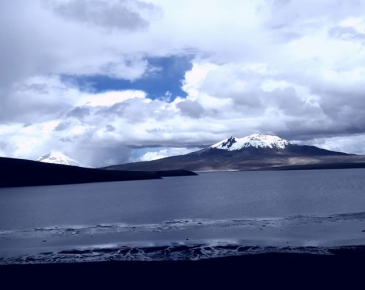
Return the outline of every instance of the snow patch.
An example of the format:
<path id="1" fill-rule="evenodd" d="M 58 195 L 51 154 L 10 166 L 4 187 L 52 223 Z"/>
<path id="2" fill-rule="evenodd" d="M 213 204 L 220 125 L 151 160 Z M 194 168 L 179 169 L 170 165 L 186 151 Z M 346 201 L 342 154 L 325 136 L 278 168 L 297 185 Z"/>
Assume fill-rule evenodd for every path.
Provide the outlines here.
<path id="1" fill-rule="evenodd" d="M 290 142 L 279 137 L 270 135 L 258 134 L 251 134 L 253 135 L 246 136 L 242 138 L 237 138 L 232 136 L 217 143 L 211 146 L 211 148 L 215 148 L 220 149 L 231 151 L 238 150 L 249 147 L 262 148 L 272 148 L 283 149 L 287 146 L 291 144 Z"/>

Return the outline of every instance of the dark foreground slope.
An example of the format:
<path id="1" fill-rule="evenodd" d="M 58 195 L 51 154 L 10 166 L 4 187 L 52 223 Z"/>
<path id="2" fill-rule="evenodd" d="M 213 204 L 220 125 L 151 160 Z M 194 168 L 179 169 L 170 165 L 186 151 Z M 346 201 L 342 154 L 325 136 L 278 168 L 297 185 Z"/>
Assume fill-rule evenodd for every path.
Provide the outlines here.
<path id="1" fill-rule="evenodd" d="M 151 288 L 166 289 L 214 289 L 218 287 L 222 289 L 275 289 L 327 289 L 331 287 L 343 289 L 361 289 L 363 284 L 363 269 L 362 265 L 365 257 L 364 246 L 345 249 L 338 249 L 331 255 L 297 254 L 293 253 L 277 254 L 272 253 L 192 261 L 152 261 L 144 262 L 136 261 L 118 262 L 112 261 L 108 262 L 61 264 L 15 265 L 0 266 L 0 271 L 2 278 L 2 283 L 17 288 L 21 287 L 43 289 L 57 288 L 62 289 L 82 289 L 89 288 L 112 289 L 116 288 L 127 289 Z"/>

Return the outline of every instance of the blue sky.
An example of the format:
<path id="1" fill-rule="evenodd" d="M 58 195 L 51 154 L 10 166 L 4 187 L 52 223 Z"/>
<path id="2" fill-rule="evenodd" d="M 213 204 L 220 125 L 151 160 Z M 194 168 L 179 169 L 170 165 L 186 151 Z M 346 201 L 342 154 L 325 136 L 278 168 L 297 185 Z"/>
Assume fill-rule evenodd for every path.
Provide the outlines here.
<path id="1" fill-rule="evenodd" d="M 156 99 L 165 98 L 167 93 L 172 94 L 168 101 L 172 101 L 177 97 L 181 97 L 185 98 L 187 94 L 181 88 L 186 71 L 189 71 L 192 67 L 192 56 L 170 56 L 166 57 L 145 58 L 153 69 L 151 72 L 147 73 L 141 78 L 133 81 L 115 78 L 110 77 L 106 75 L 79 76 L 69 75 L 63 75 L 62 80 L 66 82 L 71 81 L 79 86 L 77 87 L 90 89 L 90 87 L 97 93 L 108 91 L 133 90 L 141 90 L 147 92 L 147 98 Z"/>

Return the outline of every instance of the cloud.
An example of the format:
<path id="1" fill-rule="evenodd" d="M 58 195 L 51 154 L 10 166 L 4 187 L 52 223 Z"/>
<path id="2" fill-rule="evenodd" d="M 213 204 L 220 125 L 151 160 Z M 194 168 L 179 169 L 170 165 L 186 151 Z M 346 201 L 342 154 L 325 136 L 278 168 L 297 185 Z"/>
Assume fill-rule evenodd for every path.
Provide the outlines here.
<path id="1" fill-rule="evenodd" d="M 149 151 L 145 153 L 137 158 L 133 159 L 131 159 L 131 162 L 146 161 L 156 160 L 159 159 L 172 156 L 188 154 L 189 153 L 199 150 L 201 148 L 166 148 L 164 149 L 160 149 L 157 151 Z"/>
<path id="2" fill-rule="evenodd" d="M 133 0 L 126 0 L 112 1 L 98 0 L 78 1 L 74 0 L 68 1 L 47 1 L 45 1 L 46 7 L 52 10 L 56 14 L 66 20 L 87 24 L 93 26 L 99 26 L 105 28 L 117 29 L 129 31 L 133 31 L 148 28 L 149 24 L 149 20 L 161 15 L 161 10 L 156 6 L 151 3 Z"/>
<path id="3" fill-rule="evenodd" d="M 334 27 L 329 30 L 329 34 L 331 37 L 346 40 L 356 39 L 361 40 L 365 40 L 365 34 L 357 32 L 355 28 L 351 27 L 346 27 L 336 26 L 338 27 Z"/>
<path id="4" fill-rule="evenodd" d="M 87 107 L 77 107 L 71 110 L 67 113 L 67 117 L 73 117 L 78 119 L 81 120 L 90 115 L 90 109 Z"/>
<path id="5" fill-rule="evenodd" d="M 102 106 L 105 107 L 110 107 L 116 104 L 118 104 L 129 99 L 138 98 L 142 98 L 142 99 L 146 97 L 146 93 L 142 91 L 138 91 L 126 90 L 124 91 L 109 91 L 100 93 L 92 94 L 88 93 L 83 96 L 82 98 L 78 98 L 78 103 L 81 105 L 86 105 L 94 107 Z"/>
<path id="6" fill-rule="evenodd" d="M 352 154 L 356 154 L 365 155 L 365 134 L 355 134 L 350 136 L 338 136 L 327 138 L 316 138 L 306 142 L 300 141 L 294 141 L 294 143 L 302 144 L 306 144 L 320 147 L 328 150 L 344 152 Z"/>
<path id="7" fill-rule="evenodd" d="M 104 74 L 114 77 L 135 80 L 151 69 L 143 58 L 145 54 L 154 53 L 155 48 L 145 51 L 140 48 L 150 42 L 152 36 L 146 35 L 150 23 L 161 18 L 161 9 L 156 5 L 146 2 L 129 0 L 125 1 L 103 1 L 99 0 L 87 1 L 47 1 L 37 0 L 30 2 L 16 0 L 8 2 L 2 1 L 0 12 L 0 40 L 2 44 L 0 48 L 0 84 L 2 89 L 9 88 L 12 84 L 23 81 L 30 77 L 54 74 L 87 75 Z M 65 17 L 54 17 L 57 9 L 61 10 Z M 140 35 L 126 34 L 126 31 L 132 32 L 141 30 Z M 107 34 L 104 29 L 95 29 L 95 25 L 102 28 L 111 29 Z M 77 21 L 70 21 L 66 14 L 72 19 Z M 1 98 L 5 97 L 2 91 Z M 86 23 L 91 25 L 82 25 Z"/>
<path id="8" fill-rule="evenodd" d="M 186 115 L 192 118 L 199 118 L 202 114 L 204 112 L 204 108 L 197 102 L 189 100 L 185 100 L 178 103 L 177 104 L 177 108 L 179 108 L 182 114 Z"/>
<path id="9" fill-rule="evenodd" d="M 34 159 L 53 149 L 62 151 L 81 162 L 96 166 L 129 161 L 133 158 L 152 158 L 172 154 L 168 148 L 198 148 L 215 143 L 231 135 L 240 136 L 258 132 L 278 135 L 284 138 L 306 142 L 317 142 L 349 152 L 362 152 L 365 129 L 363 113 L 365 107 L 364 68 L 365 3 L 358 1 L 309 0 L 287 1 L 249 1 L 233 0 L 228 4 L 221 1 L 202 1 L 186 0 L 182 6 L 168 0 L 141 1 L 124 0 L 54 1 L 15 1 L 1 1 L 0 14 L 0 155 Z M 174 79 L 187 96 L 174 98 L 167 96 L 149 98 L 151 87 L 131 88 L 133 83 L 154 74 L 159 70 L 170 70 L 173 64 L 150 60 L 169 59 L 173 57 L 192 60 L 181 82 Z M 98 92 L 92 83 L 80 87 L 73 79 L 102 76 L 131 82 L 129 89 L 108 88 Z M 163 82 L 158 83 L 163 92 Z"/>
<path id="10" fill-rule="evenodd" d="M 70 122 L 66 121 L 63 121 L 59 123 L 54 129 L 56 131 L 62 131 L 66 129 L 70 126 Z"/>

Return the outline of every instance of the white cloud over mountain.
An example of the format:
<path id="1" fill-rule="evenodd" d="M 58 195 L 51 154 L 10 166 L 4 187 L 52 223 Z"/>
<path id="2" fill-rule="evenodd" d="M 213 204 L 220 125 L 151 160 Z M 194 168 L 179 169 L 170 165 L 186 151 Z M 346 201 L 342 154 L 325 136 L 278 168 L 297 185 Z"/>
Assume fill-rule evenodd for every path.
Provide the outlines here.
<path id="1" fill-rule="evenodd" d="M 241 137 L 254 133 L 274 134 L 289 140 L 314 144 L 330 149 L 365 154 L 365 121 L 363 114 L 365 107 L 365 16 L 365 3 L 360 1 L 300 0 L 219 1 L 187 0 L 184 4 L 173 1 L 101 0 L 77 1 L 51 0 L 25 1 L 0 1 L 0 156 L 34 159 L 50 150 L 59 150 L 85 164 L 99 166 L 171 155 L 177 152 L 174 148 L 187 152 L 192 148 L 210 145 L 231 135 Z M 162 68 L 152 67 L 148 58 L 189 55 L 193 64 L 180 85 L 187 95 L 171 101 L 165 96 L 153 100 L 148 97 L 148 90 L 115 90 L 95 91 L 92 84 L 82 87 L 71 79 L 64 80 L 63 75 L 74 77 L 100 75 L 131 81 L 145 78 Z"/>

